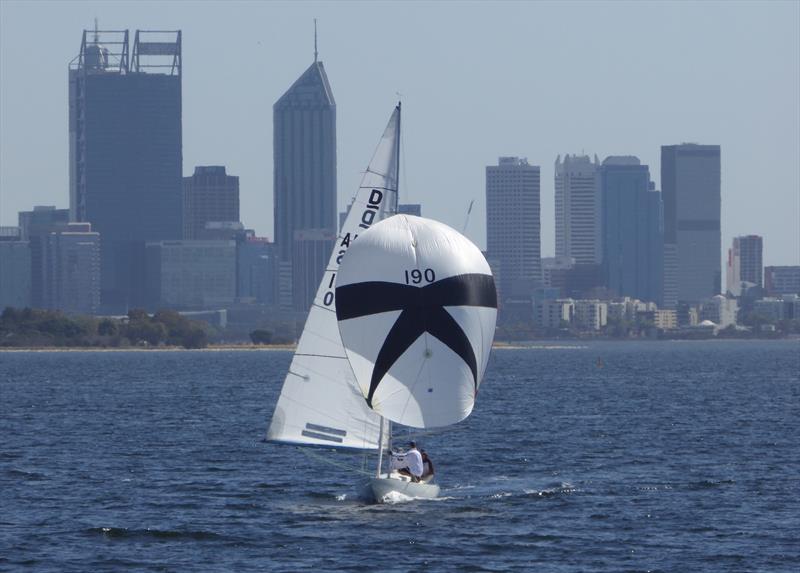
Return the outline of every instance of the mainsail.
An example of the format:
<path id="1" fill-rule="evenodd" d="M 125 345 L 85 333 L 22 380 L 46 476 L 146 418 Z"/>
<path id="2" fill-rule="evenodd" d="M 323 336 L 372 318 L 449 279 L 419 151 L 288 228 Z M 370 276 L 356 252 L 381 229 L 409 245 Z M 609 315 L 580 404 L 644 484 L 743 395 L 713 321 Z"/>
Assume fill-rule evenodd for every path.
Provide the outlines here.
<path id="1" fill-rule="evenodd" d="M 461 421 L 470 414 L 487 365 L 495 330 L 497 307 L 496 289 L 489 265 L 478 248 L 467 238 L 444 224 L 429 219 L 398 214 L 375 225 L 352 246 L 339 270 L 336 287 L 337 313 L 342 341 L 362 394 L 372 409 L 389 420 L 408 426 L 425 428 L 443 426 Z"/>
<path id="2" fill-rule="evenodd" d="M 354 198 L 317 292 L 279 397 L 267 434 L 267 440 L 298 445 L 313 445 L 347 449 L 374 450 L 379 448 L 381 420 L 368 406 L 360 392 L 342 343 L 337 324 L 335 290 L 338 269 L 344 255 L 358 235 L 397 210 L 400 109 L 399 103 L 391 117 Z"/>

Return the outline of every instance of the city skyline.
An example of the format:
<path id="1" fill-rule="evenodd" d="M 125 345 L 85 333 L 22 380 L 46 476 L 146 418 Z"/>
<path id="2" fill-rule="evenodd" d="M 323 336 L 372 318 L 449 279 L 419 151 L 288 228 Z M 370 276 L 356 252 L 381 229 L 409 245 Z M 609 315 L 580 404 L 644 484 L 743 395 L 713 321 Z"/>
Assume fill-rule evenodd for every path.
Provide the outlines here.
<path id="1" fill-rule="evenodd" d="M 182 29 L 184 33 L 184 177 L 197 165 L 224 165 L 241 177 L 243 223 L 272 238 L 271 104 L 313 60 L 313 17 L 319 17 L 320 58 L 325 60 L 338 103 L 338 209 L 345 209 L 372 149 L 375 133 L 400 91 L 405 105 L 404 165 L 401 172 L 401 202 L 423 203 L 426 214 L 460 229 L 471 200 L 476 203 L 465 234 L 485 246 L 483 169 L 501 155 L 527 156 L 531 164 L 542 165 L 542 256 L 554 253 L 553 162 L 556 156 L 584 152 L 597 155 L 634 154 L 651 167 L 651 179 L 659 181 L 659 147 L 691 141 L 722 147 L 722 250 L 738 235 L 757 234 L 764 237 L 764 265 L 791 265 L 800 263 L 800 231 L 797 226 L 800 147 L 798 5 L 789 3 L 720 5 L 604 4 L 449 4 L 423 8 L 413 5 L 400 13 L 390 5 L 320 4 L 226 4 L 238 10 L 192 3 L 79 4 L 3 2 L 0 22 L 0 122 L 0 225 L 15 225 L 17 212 L 48 204 L 63 208 L 68 205 L 66 66 L 79 47 L 75 37 L 98 16 L 100 29 Z M 542 20 L 568 19 L 573 27 L 565 39 L 542 26 Z M 491 41 L 475 46 L 467 40 L 480 24 Z M 28 30 L 43 27 L 49 42 L 29 42 Z M 590 97 L 576 87 L 588 82 L 596 87 Z M 538 23 L 536 35 L 524 31 L 524 23 Z M 530 73 L 507 75 L 524 63 Z M 632 34 L 627 41 L 614 37 L 623 29 Z M 52 17 L 39 22 L 42 5 Z M 377 25 L 391 17 L 392 29 Z M 751 41 L 740 43 L 744 29 Z M 26 50 L 12 49 L 24 41 Z"/>

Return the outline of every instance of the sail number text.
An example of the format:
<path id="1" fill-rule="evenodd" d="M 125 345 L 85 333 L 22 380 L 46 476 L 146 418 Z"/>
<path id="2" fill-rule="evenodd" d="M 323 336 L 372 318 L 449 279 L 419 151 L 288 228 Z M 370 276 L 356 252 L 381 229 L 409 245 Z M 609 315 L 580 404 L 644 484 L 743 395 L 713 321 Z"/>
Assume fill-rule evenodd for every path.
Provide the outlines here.
<path id="1" fill-rule="evenodd" d="M 435 281 L 435 273 L 433 269 L 429 268 L 422 270 L 418 269 L 408 270 L 404 270 L 405 284 L 419 284 L 424 281 L 428 283 L 431 283 Z"/>
<path id="2" fill-rule="evenodd" d="M 335 261 L 330 264 L 331 268 L 327 269 L 331 274 L 327 288 L 322 297 L 323 304 L 327 307 L 331 306 L 334 302 L 334 296 L 336 270 L 340 264 L 343 257 L 352 242 L 356 239 L 358 235 L 355 231 L 358 229 L 368 229 L 374 222 L 376 215 L 379 211 L 385 195 L 380 189 L 371 189 L 366 205 L 359 218 L 357 227 L 353 228 L 353 222 L 348 217 L 343 228 L 349 230 L 341 237 L 336 254 Z M 349 229 L 353 229 L 352 233 Z"/>

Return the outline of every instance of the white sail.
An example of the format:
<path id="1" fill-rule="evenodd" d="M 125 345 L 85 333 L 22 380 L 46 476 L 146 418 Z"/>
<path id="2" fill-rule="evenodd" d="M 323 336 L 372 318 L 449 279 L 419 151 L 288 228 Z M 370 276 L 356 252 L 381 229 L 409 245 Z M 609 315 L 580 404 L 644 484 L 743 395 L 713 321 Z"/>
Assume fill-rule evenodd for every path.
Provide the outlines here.
<path id="1" fill-rule="evenodd" d="M 380 418 L 367 405 L 359 390 L 340 338 L 336 317 L 335 285 L 338 268 L 344 254 L 358 235 L 397 209 L 397 200 L 400 108 L 399 104 L 392 115 L 360 185 L 341 230 L 309 314 L 277 403 L 267 434 L 267 440 L 298 445 L 313 445 L 349 449 L 374 450 L 379 448 Z"/>
<path id="2" fill-rule="evenodd" d="M 373 410 L 392 421 L 408 426 L 426 428 L 454 424 L 469 415 L 486 368 L 495 330 L 497 303 L 495 287 L 489 266 L 479 249 L 463 235 L 439 222 L 407 215 L 397 215 L 375 225 L 350 248 L 340 268 L 336 286 L 337 312 L 341 336 L 350 362 L 362 393 Z"/>

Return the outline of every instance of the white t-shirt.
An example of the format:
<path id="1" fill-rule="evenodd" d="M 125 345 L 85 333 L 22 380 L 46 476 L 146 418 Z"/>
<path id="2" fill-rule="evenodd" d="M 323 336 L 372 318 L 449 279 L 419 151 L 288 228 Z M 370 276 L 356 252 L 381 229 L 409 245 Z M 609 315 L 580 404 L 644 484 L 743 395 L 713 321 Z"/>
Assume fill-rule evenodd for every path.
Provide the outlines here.
<path id="1" fill-rule="evenodd" d="M 405 453 L 405 459 L 407 466 L 409 470 L 414 476 L 419 477 L 423 474 L 423 468 L 422 457 L 419 451 L 415 447 Z"/>

